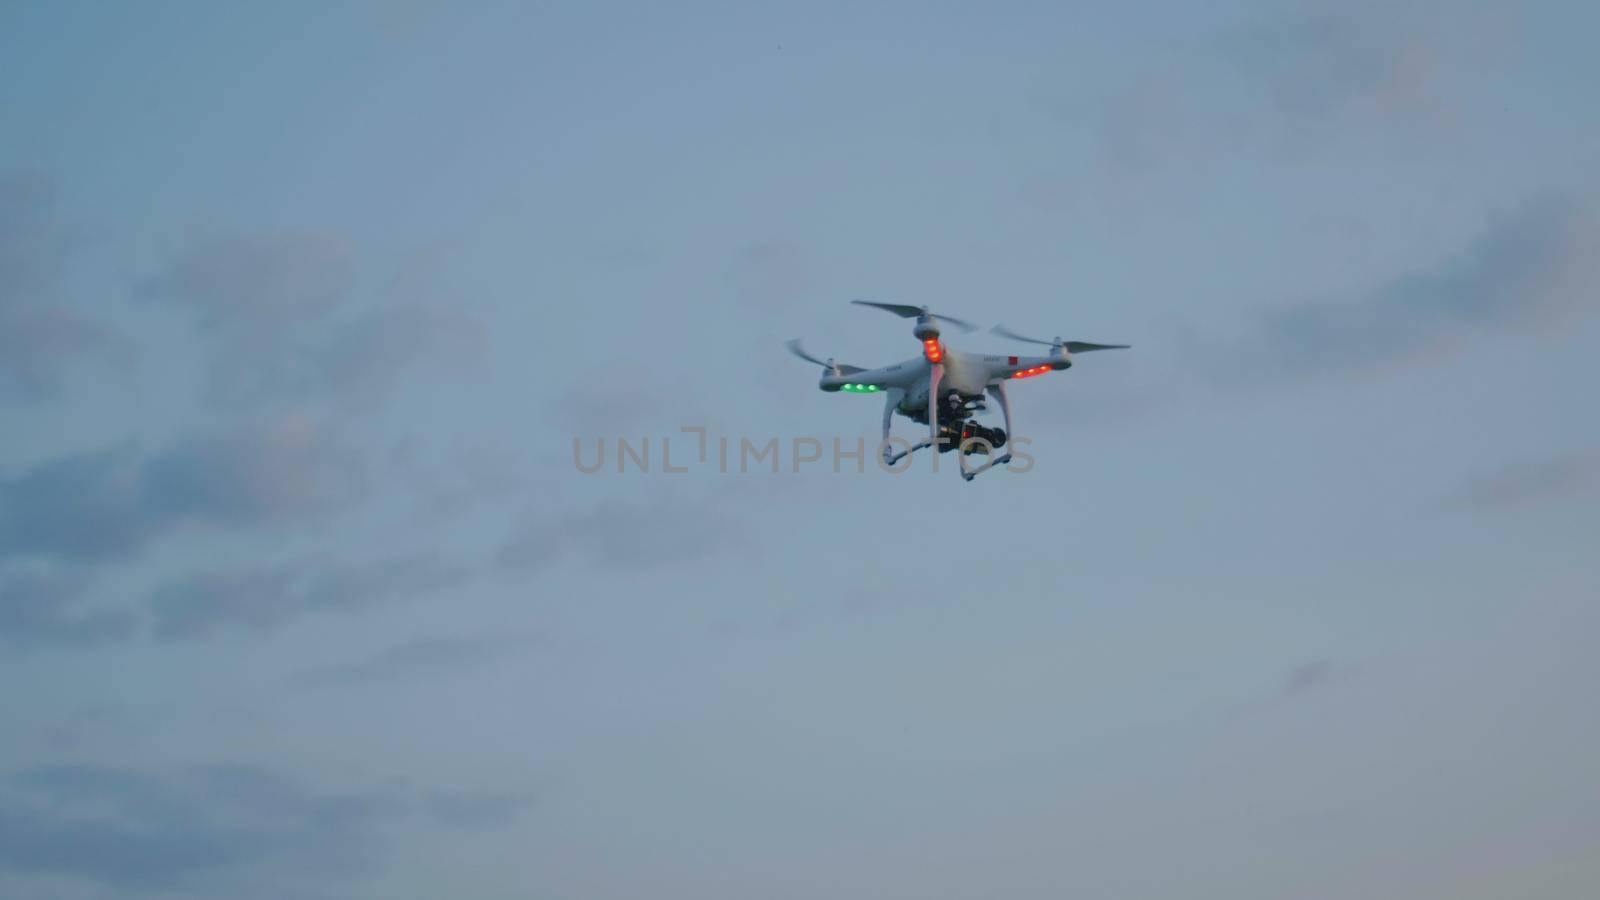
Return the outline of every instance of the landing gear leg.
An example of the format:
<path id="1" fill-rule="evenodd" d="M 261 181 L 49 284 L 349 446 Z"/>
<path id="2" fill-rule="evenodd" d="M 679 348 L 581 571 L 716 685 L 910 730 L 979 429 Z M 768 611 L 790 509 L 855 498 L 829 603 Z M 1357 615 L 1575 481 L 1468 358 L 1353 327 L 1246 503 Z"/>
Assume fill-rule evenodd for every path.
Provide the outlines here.
<path id="1" fill-rule="evenodd" d="M 908 450 L 897 454 L 890 454 L 885 441 L 884 458 L 885 464 L 891 466 L 896 462 L 915 451 L 931 447 L 937 447 L 939 441 L 938 408 L 939 387 L 943 372 L 943 366 L 939 363 L 931 363 L 929 373 L 928 410 L 929 436 L 927 440 L 919 441 Z M 886 406 L 885 417 L 885 440 L 887 437 L 887 423 L 892 410 Z"/>
<path id="2" fill-rule="evenodd" d="M 880 450 L 885 466 L 891 466 L 906 454 L 895 454 L 889 443 L 892 419 L 894 412 L 905 395 L 905 390 L 898 388 L 890 388 L 885 395 L 885 402 L 882 418 L 882 433 L 880 443 Z"/>
<path id="3" fill-rule="evenodd" d="M 1005 382 L 1001 381 L 986 388 L 986 392 L 995 400 L 1002 413 L 1006 438 L 1008 442 L 1012 439 L 1013 432 L 1008 400 L 1005 390 Z M 1012 458 L 1012 452 L 1008 451 L 1002 455 L 993 458 L 981 466 L 970 469 L 966 467 L 964 454 L 960 456 L 961 474 L 964 480 L 970 482 L 978 475 L 996 466 L 1009 463 Z"/>

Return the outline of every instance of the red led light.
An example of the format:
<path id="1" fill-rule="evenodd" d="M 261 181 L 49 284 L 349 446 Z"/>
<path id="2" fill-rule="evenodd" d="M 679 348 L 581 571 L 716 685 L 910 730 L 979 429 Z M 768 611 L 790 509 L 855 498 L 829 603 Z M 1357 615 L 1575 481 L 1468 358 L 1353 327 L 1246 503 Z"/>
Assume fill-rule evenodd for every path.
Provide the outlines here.
<path id="1" fill-rule="evenodd" d="M 923 341 L 925 349 L 925 355 L 928 361 L 935 363 L 942 361 L 942 349 L 937 338 L 930 338 Z"/>
<path id="2" fill-rule="evenodd" d="M 1017 371 L 1010 377 L 1017 379 L 1036 376 L 1053 370 L 1050 365 L 1046 364 Z"/>

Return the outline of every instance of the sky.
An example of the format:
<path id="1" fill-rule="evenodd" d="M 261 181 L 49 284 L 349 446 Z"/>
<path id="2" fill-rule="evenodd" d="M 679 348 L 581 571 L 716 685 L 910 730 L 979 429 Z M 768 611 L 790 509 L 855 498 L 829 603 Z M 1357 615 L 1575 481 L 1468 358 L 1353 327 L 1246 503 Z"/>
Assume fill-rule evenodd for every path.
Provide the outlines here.
<path id="1" fill-rule="evenodd" d="M 0 832 L 0 896 L 23 898 L 967 898 L 1572 898 L 1600 891 L 1600 655 L 1600 431 L 1593 362 L 1600 335 L 1600 128 L 1592 3 L 448 4 L 444 2 L 0 5 Z M 960 481 L 948 456 L 893 475 L 831 452 L 877 434 L 878 398 L 825 392 L 782 342 L 869 368 L 917 355 L 907 322 L 849 302 L 900 302 L 1040 336 L 1134 345 L 1010 390 L 1033 468 Z M 955 350 L 1017 353 L 1018 345 L 983 332 L 946 336 Z M 615 468 L 619 441 L 652 446 L 648 467 Z M 776 462 L 739 463 L 740 442 L 777 445 Z M 598 473 L 578 469 L 598 445 L 612 453 Z"/>

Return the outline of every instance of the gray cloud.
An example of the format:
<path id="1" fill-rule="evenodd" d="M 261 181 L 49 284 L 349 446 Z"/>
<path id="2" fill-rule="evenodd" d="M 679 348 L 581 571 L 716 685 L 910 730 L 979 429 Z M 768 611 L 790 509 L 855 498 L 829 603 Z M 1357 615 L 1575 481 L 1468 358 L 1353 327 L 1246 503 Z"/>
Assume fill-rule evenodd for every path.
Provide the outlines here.
<path id="1" fill-rule="evenodd" d="M 0 782 L 0 866 L 22 874 L 66 876 L 133 893 L 164 891 L 201 894 L 264 877 L 263 866 L 275 864 L 272 878 L 347 878 L 370 870 L 382 845 L 380 827 L 397 816 L 396 798 L 385 792 L 335 793 L 319 791 L 269 771 L 240 766 L 190 768 L 162 776 L 94 766 L 50 766 L 20 771 Z"/>
<path id="2" fill-rule="evenodd" d="M 227 630 L 267 631 L 306 615 L 324 612 L 349 612 L 396 603 L 456 587 L 470 580 L 470 571 L 428 552 L 360 562 L 297 560 L 275 565 L 196 572 L 169 581 L 153 589 L 138 609 L 97 609 L 86 604 L 89 582 L 85 576 L 32 569 L 16 570 L 0 580 L 0 641 L 19 647 L 82 645 L 133 638 L 147 622 L 157 637 L 170 640 L 199 638 Z M 308 671 L 303 679 L 318 683 L 355 682 L 466 668 L 501 657 L 526 644 L 526 639 L 513 634 L 472 638 L 428 638 L 401 645 L 365 661 Z"/>
<path id="3" fill-rule="evenodd" d="M 404 375 L 422 369 L 445 372 L 469 368 L 479 359 L 485 341 L 478 321 L 454 306 L 429 305 L 404 283 L 384 285 L 384 297 L 362 309 L 354 250 L 345 241 L 328 235 L 278 234 L 212 241 L 176 258 L 164 270 L 134 286 L 134 297 L 187 310 L 211 342 L 208 397 L 214 404 L 232 408 L 333 397 L 345 403 L 370 404 L 386 400 Z"/>
<path id="4" fill-rule="evenodd" d="M 533 645 L 530 637 L 514 634 L 488 634 L 484 635 L 451 635 L 423 637 L 393 646 L 362 660 L 308 668 L 297 674 L 296 679 L 307 684 L 323 686 L 384 682 L 419 677 L 431 678 L 480 668 L 528 650 Z"/>
<path id="5" fill-rule="evenodd" d="M 1283 689 L 1286 696 L 1298 696 L 1321 687 L 1333 678 L 1336 673 L 1335 666 L 1331 660 L 1319 659 L 1300 664 L 1291 669 L 1286 678 Z"/>
<path id="6" fill-rule="evenodd" d="M 43 725 L 39 734 L 40 745 L 51 754 L 86 750 L 112 743 L 131 748 L 152 730 L 160 729 L 161 725 L 143 713 L 114 703 L 92 702 L 62 709 L 57 717 Z"/>
<path id="7" fill-rule="evenodd" d="M 1106 161 L 1118 169 L 1138 172 L 1150 170 L 1176 161 L 1185 153 L 1194 153 L 1205 118 L 1192 108 L 1181 81 L 1176 78 L 1147 78 L 1139 83 L 1117 92 L 1103 100 L 1098 111 L 1099 134 L 1102 153 Z"/>
<path id="8" fill-rule="evenodd" d="M 468 371 L 478 364 L 485 339 L 479 322 L 457 310 L 414 304 L 368 310 L 338 322 L 322 321 L 278 332 L 262 331 L 246 341 L 222 340 L 216 345 L 207 388 L 209 401 L 218 406 L 252 408 L 276 402 L 300 402 L 332 397 L 345 406 L 366 407 L 386 402 L 406 377 L 425 371 L 447 374 Z"/>
<path id="9" fill-rule="evenodd" d="M 137 624 L 134 616 L 126 611 L 85 609 L 82 602 L 85 594 L 85 580 L 80 576 L 29 571 L 11 573 L 0 581 L 0 640 L 14 646 L 82 645 L 125 638 L 132 634 Z"/>
<path id="10" fill-rule="evenodd" d="M 484 348 L 484 337 L 480 323 L 460 311 L 410 304 L 371 311 L 340 327 L 326 343 L 315 348 L 311 355 L 314 380 L 345 397 L 364 402 L 375 402 L 387 399 L 405 373 L 418 368 L 446 371 L 473 366 Z"/>
<path id="11" fill-rule="evenodd" d="M 65 878 L 101 885 L 124 894 L 163 893 L 184 896 L 283 896 L 285 892 L 352 882 L 376 871 L 383 861 L 393 826 L 415 818 L 452 828 L 495 827 L 509 822 L 526 807 L 519 797 L 435 791 L 423 797 L 394 786 L 347 791 L 326 790 L 274 771 L 246 764 L 189 766 L 158 773 L 102 766 L 44 766 L 20 770 L 0 779 L 0 867 L 15 875 Z"/>
<path id="12" fill-rule="evenodd" d="M 137 359 L 137 351 L 132 342 L 114 330 L 65 309 L 44 309 L 29 307 L 6 308 L 0 305 L 0 383 L 24 399 L 39 400 L 55 396 L 78 361 L 92 362 L 109 371 L 128 372 Z"/>
<path id="13" fill-rule="evenodd" d="M 1390 139 L 1447 138 L 1464 113 L 1495 117 L 1499 109 L 1477 105 L 1482 90 L 1469 83 L 1472 75 L 1503 63 L 1506 26 L 1484 10 L 1461 11 L 1449 16 L 1417 14 L 1394 4 L 1359 3 L 1352 5 L 1307 4 L 1288 12 L 1275 8 L 1268 18 L 1225 29 L 1194 45 L 1167 51 L 1128 85 L 1105 96 L 1099 110 L 1101 149 L 1111 166 L 1136 172 L 1237 159 L 1241 151 L 1268 157 L 1331 157 L 1352 139 L 1377 135 Z"/>
<path id="14" fill-rule="evenodd" d="M 1590 492 L 1600 485 L 1600 453 L 1590 451 L 1563 455 L 1551 458 L 1516 462 L 1500 469 L 1471 478 L 1444 500 L 1443 507 L 1449 510 L 1471 512 L 1495 512 L 1532 505 L 1557 498 Z"/>
<path id="15" fill-rule="evenodd" d="M 580 559 L 597 568 L 617 570 L 638 569 L 705 558 L 739 537 L 739 527 L 733 519 L 708 504 L 659 499 L 646 503 L 610 499 L 562 516 L 536 515 L 527 518 L 500 549 L 497 560 L 512 571 L 535 571 L 571 558 Z"/>
<path id="16" fill-rule="evenodd" d="M 675 409 L 653 390 L 649 370 L 629 370 L 622 374 L 626 377 L 607 380 L 587 379 L 565 391 L 560 403 L 564 419 L 572 423 L 575 432 L 585 437 L 640 434 L 670 409 L 672 415 L 683 416 L 683 410 Z"/>
<path id="17" fill-rule="evenodd" d="M 1215 355 L 1222 378 L 1250 382 L 1323 373 L 1397 362 L 1423 352 L 1438 350 L 1463 337 L 1550 324 L 1593 306 L 1600 275 L 1593 249 L 1600 234 L 1593 205 L 1576 196 L 1552 194 L 1530 200 L 1509 213 L 1496 216 L 1468 248 L 1441 265 L 1401 276 L 1362 296 L 1343 301 L 1312 303 L 1265 315 L 1256 334 L 1236 348 Z"/>
<path id="18" fill-rule="evenodd" d="M 86 362 L 114 371 L 126 371 L 138 356 L 133 343 L 117 332 L 64 306 L 53 290 L 75 239 L 56 222 L 53 187 L 43 178 L 11 175 L 0 177 L 0 388 L 27 400 L 39 400 L 55 395 L 77 363 Z"/>
<path id="19" fill-rule="evenodd" d="M 0 176 L 0 307 L 27 300 L 50 280 L 65 256 L 68 243 L 56 220 L 54 190 L 52 185 L 42 177 L 11 173 Z"/>
<path id="20" fill-rule="evenodd" d="M 140 470 L 135 449 L 130 445 L 121 445 L 104 450 L 70 455 L 42 463 L 13 478 L 0 479 L 0 560 L 17 556 L 37 556 L 77 561 L 125 555 L 140 546 L 149 536 L 150 520 L 143 507 Z"/>
<path id="21" fill-rule="evenodd" d="M 215 570 L 188 575 L 156 588 L 147 600 L 157 637 L 171 639 L 200 637 L 233 627 L 258 631 L 274 628 L 302 615 L 325 611 L 350 611 L 406 600 L 457 586 L 465 580 L 468 572 L 429 553 L 356 563 L 312 561 L 297 561 L 278 565 L 232 570 Z"/>
<path id="22" fill-rule="evenodd" d="M 660 454 L 660 435 L 670 436 L 674 465 L 681 464 L 686 457 L 692 460 L 698 451 L 698 436 L 679 429 L 715 420 L 715 415 L 704 406 L 701 398 L 672 387 L 679 382 L 677 378 L 664 375 L 660 368 L 623 361 L 598 371 L 565 389 L 557 402 L 564 422 L 572 435 L 584 440 L 592 453 L 594 440 L 603 438 L 609 442 L 621 436 L 637 445 L 645 437 L 651 437 L 654 453 Z M 561 448 L 564 454 L 571 453 L 569 445 Z"/>
<path id="23" fill-rule="evenodd" d="M 818 264 L 803 247 L 793 242 L 781 240 L 767 240 L 744 245 L 735 251 L 728 273 L 729 283 L 740 299 L 752 309 L 764 310 L 802 303 L 816 287 Z"/>
<path id="24" fill-rule="evenodd" d="M 428 815 L 437 822 L 448 827 L 465 830 L 481 830 L 499 828 L 512 824 L 535 804 L 535 798 L 527 794 L 474 791 L 433 791 L 428 794 L 423 802 Z"/>
<path id="25" fill-rule="evenodd" d="M 364 485 L 359 457 L 327 430 L 301 417 L 289 417 L 237 430 L 189 437 L 146 462 L 141 477 L 146 499 L 157 514 L 194 517 L 224 524 L 252 524 L 313 518 L 347 506 L 359 499 Z"/>
<path id="26" fill-rule="evenodd" d="M 394 468 L 395 475 L 418 493 L 417 515 L 434 524 L 463 513 L 481 504 L 515 498 L 527 487 L 526 448 L 499 441 L 481 441 L 475 438 L 461 438 L 447 448 L 438 451 L 415 436 L 402 439 L 391 447 L 387 460 Z"/>
<path id="27" fill-rule="evenodd" d="M 361 498 L 363 479 L 358 457 L 326 430 L 302 418 L 290 417 L 229 431 L 192 436 L 145 458 L 133 443 L 49 460 L 10 478 L 0 477 L 0 561 L 14 557 L 35 557 L 83 562 L 130 555 L 156 536 L 187 521 L 200 521 L 234 527 L 276 524 L 313 519 L 347 507 Z"/>
<path id="28" fill-rule="evenodd" d="M 257 341 L 283 328 L 296 326 L 323 314 L 349 298 L 356 282 L 353 252 L 346 242 L 336 237 L 317 234 L 274 234 L 213 240 L 175 258 L 164 270 L 137 283 L 133 293 L 140 299 L 173 304 L 191 311 L 203 332 L 232 333 Z"/>
<path id="29" fill-rule="evenodd" d="M 1413 115 L 1426 114 L 1443 99 L 1437 94 L 1439 35 L 1399 19 L 1390 9 L 1380 6 L 1314 10 L 1257 24 L 1227 35 L 1222 42 L 1224 56 L 1239 68 L 1242 74 L 1263 86 L 1278 111 L 1301 119 L 1326 121 L 1367 108 L 1388 113 Z"/>

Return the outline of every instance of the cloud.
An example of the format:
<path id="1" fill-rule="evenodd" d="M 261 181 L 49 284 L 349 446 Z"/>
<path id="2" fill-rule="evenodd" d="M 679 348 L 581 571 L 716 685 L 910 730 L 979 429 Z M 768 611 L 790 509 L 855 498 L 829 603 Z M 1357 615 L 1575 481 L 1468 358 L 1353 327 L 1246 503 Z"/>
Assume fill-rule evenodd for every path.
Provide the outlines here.
<path id="1" fill-rule="evenodd" d="M 65 307 L 53 292 L 74 240 L 55 220 L 53 187 L 42 178 L 11 175 L 0 177 L 0 389 L 33 402 L 54 396 L 79 362 L 87 362 L 111 371 L 126 372 L 138 357 L 133 343 L 116 331 Z"/>
<path id="2" fill-rule="evenodd" d="M 249 883 L 267 874 L 261 868 L 273 864 L 275 879 L 344 879 L 372 870 L 382 843 L 380 828 L 398 815 L 395 798 L 384 792 L 333 793 L 320 791 L 270 771 L 242 766 L 196 767 L 162 775 L 96 766 L 50 766 L 23 770 L 0 781 L 0 865 L 16 873 L 78 878 L 131 894 L 158 890 L 201 893 Z"/>
<path id="3" fill-rule="evenodd" d="M 1444 101 L 1439 92 L 1439 34 L 1400 20 L 1387 8 L 1374 6 L 1359 8 L 1320 9 L 1258 23 L 1227 35 L 1222 42 L 1225 57 L 1248 79 L 1263 86 L 1276 110 L 1297 119 L 1325 122 L 1364 111 L 1413 116 L 1428 115 Z"/>
<path id="4" fill-rule="evenodd" d="M 1192 46 L 1169 48 L 1142 67 L 1136 79 L 1106 95 L 1099 109 L 1101 148 L 1111 166 L 1132 172 L 1233 161 L 1248 150 L 1257 157 L 1336 157 L 1353 141 L 1374 137 L 1386 140 L 1447 139 L 1466 113 L 1494 118 L 1501 110 L 1479 101 L 1484 91 L 1471 80 L 1504 63 L 1506 24 L 1484 9 L 1450 16 L 1419 14 L 1392 4 L 1362 3 L 1351 5 L 1310 4 L 1288 12 L 1275 8 L 1267 17 L 1220 31 Z"/>
<path id="5" fill-rule="evenodd" d="M 18 556 L 37 556 L 68 561 L 82 561 L 126 555 L 148 540 L 151 524 L 143 506 L 140 468 L 133 446 L 125 444 L 98 451 L 68 455 L 38 465 L 13 478 L 0 479 L 0 560 Z"/>
<path id="6" fill-rule="evenodd" d="M 423 637 L 390 647 L 372 656 L 356 661 L 315 667 L 304 670 L 295 677 L 303 683 L 320 686 L 347 685 L 390 681 L 420 677 L 432 678 L 482 667 L 528 650 L 533 645 L 530 637 L 514 634 L 489 634 L 485 635 L 452 635 Z"/>
<path id="7" fill-rule="evenodd" d="M 43 724 L 39 733 L 39 745 L 52 754 L 69 753 L 114 743 L 130 747 L 153 731 L 159 731 L 164 726 L 145 713 L 109 702 L 90 702 L 61 709 L 54 719 Z"/>
<path id="8" fill-rule="evenodd" d="M 69 373 L 79 361 L 92 362 L 109 371 L 124 372 L 130 371 L 138 356 L 135 346 L 118 332 L 64 309 L 14 308 L 0 307 L 0 381 L 15 394 L 29 400 L 41 400 L 58 395 Z"/>
<path id="9" fill-rule="evenodd" d="M 471 579 L 471 571 L 428 552 L 359 562 L 299 560 L 274 565 L 195 572 L 165 582 L 151 591 L 138 609 L 94 609 L 85 603 L 90 582 L 80 573 L 55 573 L 31 568 L 14 571 L 0 580 L 0 641 L 15 647 L 80 646 L 131 639 L 148 623 L 157 637 L 170 640 L 199 638 L 227 630 L 266 632 L 302 616 L 326 612 L 351 612 L 404 601 L 457 587 Z M 437 674 L 498 659 L 526 645 L 526 639 L 513 634 L 472 638 L 429 638 L 401 645 L 365 661 L 308 671 L 303 678 L 316 683 L 353 682 L 401 677 L 413 673 Z"/>
<path id="10" fill-rule="evenodd" d="M 43 177 L 10 173 L 0 176 L 0 308 L 26 301 L 52 278 L 65 256 L 68 243 L 55 218 L 54 187 Z"/>
<path id="11" fill-rule="evenodd" d="M 406 378 L 422 371 L 449 374 L 469 371 L 479 364 L 486 339 L 478 321 L 456 310 L 414 304 L 375 309 L 351 316 L 340 322 L 325 321 L 308 328 L 276 333 L 264 332 L 247 341 L 221 341 L 215 349 L 206 390 L 211 404 L 228 408 L 256 408 L 275 403 L 313 401 L 330 397 L 346 407 L 373 407 L 388 401 Z"/>
<path id="12" fill-rule="evenodd" d="M 1328 683 L 1337 673 L 1332 660 L 1321 659 L 1303 663 L 1290 670 L 1284 682 L 1284 695 L 1289 696 L 1299 696 L 1316 689 Z"/>
<path id="13" fill-rule="evenodd" d="M 457 310 L 411 305 L 373 310 L 340 327 L 325 344 L 315 347 L 310 355 L 314 386 L 321 386 L 361 403 L 386 400 L 404 375 L 420 367 L 445 372 L 475 365 L 486 344 L 480 323 Z"/>
<path id="14" fill-rule="evenodd" d="M 287 417 L 233 431 L 191 436 L 149 460 L 143 467 L 141 486 L 147 503 L 156 515 L 199 518 L 222 524 L 253 524 L 310 519 L 350 506 L 361 497 L 364 480 L 360 459 L 329 431 L 302 417 Z"/>
<path id="15" fill-rule="evenodd" d="M 608 499 L 583 510 L 559 516 L 535 515 L 526 519 L 500 549 L 497 559 L 508 570 L 521 572 L 536 571 L 570 558 L 582 559 L 595 568 L 611 570 L 634 570 L 703 559 L 740 538 L 738 523 L 705 503 L 679 502 L 664 498 L 645 503 Z"/>
<path id="16" fill-rule="evenodd" d="M 434 791 L 420 798 L 411 791 L 393 786 L 329 791 L 282 773 L 248 764 L 187 766 L 160 772 L 92 765 L 32 767 L 0 777 L 0 868 L 14 875 L 74 880 L 102 886 L 122 894 L 160 893 L 182 896 L 283 896 L 288 892 L 354 882 L 379 870 L 388 850 L 394 825 L 417 819 L 450 828 L 484 828 L 507 824 L 527 806 L 518 796 Z"/>
<path id="17" fill-rule="evenodd" d="M 1197 120 L 1204 119 L 1191 108 L 1182 82 L 1175 78 L 1147 77 L 1139 83 L 1109 96 L 1101 103 L 1098 116 L 1102 151 L 1106 161 L 1119 169 L 1142 172 L 1177 161 L 1184 153 L 1192 153 L 1199 139 L 1196 133 Z"/>
<path id="18" fill-rule="evenodd" d="M 85 591 L 85 582 L 82 576 L 23 571 L 13 573 L 0 580 L 0 640 L 14 647 L 27 647 L 92 644 L 130 637 L 136 626 L 135 616 L 126 611 L 82 609 L 82 601 Z"/>
<path id="19" fill-rule="evenodd" d="M 803 303 L 816 288 L 818 264 L 801 245 L 789 241 L 769 240 L 744 245 L 735 252 L 728 273 L 729 283 L 741 302 L 756 310 L 768 310 Z"/>
<path id="20" fill-rule="evenodd" d="M 164 270 L 137 283 L 133 292 L 138 299 L 167 303 L 189 310 L 204 332 L 236 335 L 247 340 L 260 340 L 283 328 L 305 323 L 349 299 L 355 283 L 353 253 L 346 241 L 324 234 L 287 233 L 218 239 L 200 245 L 172 260 Z"/>
<path id="21" fill-rule="evenodd" d="M 394 468 L 395 476 L 405 481 L 417 494 L 416 514 L 434 525 L 482 504 L 516 498 L 527 487 L 526 446 L 502 440 L 484 440 L 479 436 L 455 435 L 447 446 L 441 449 L 429 446 L 417 436 L 406 437 L 392 446 L 387 458 Z"/>
<path id="22" fill-rule="evenodd" d="M 304 561 L 235 570 L 214 570 L 188 575 L 157 587 L 146 600 L 157 636 L 168 639 L 200 637 L 231 628 L 261 631 L 277 627 L 299 616 L 324 611 L 351 611 L 409 599 L 454 587 L 464 582 L 468 572 L 431 554 L 418 554 L 357 563 Z"/>
<path id="23" fill-rule="evenodd" d="M 157 536 L 185 522 L 197 521 L 234 528 L 308 521 L 348 508 L 361 498 L 364 481 L 360 458 L 328 431 L 301 417 L 286 417 L 229 431 L 193 435 L 147 457 L 132 443 L 51 459 L 10 478 L 0 477 L 0 559 L 31 557 L 71 562 L 92 562 L 131 555 Z"/>
<path id="24" fill-rule="evenodd" d="M 1409 273 L 1349 300 L 1312 303 L 1264 315 L 1256 334 L 1238 348 L 1215 354 L 1225 380 L 1254 382 L 1281 377 L 1298 377 L 1393 363 L 1443 348 L 1460 338 L 1554 324 L 1593 307 L 1600 274 L 1593 248 L 1600 237 L 1594 206 L 1582 197 L 1547 193 L 1495 218 L 1463 252 L 1437 266 Z"/>
<path id="25" fill-rule="evenodd" d="M 651 373 L 646 369 L 624 371 L 621 377 L 608 380 L 587 379 L 567 390 L 559 402 L 564 421 L 571 423 L 574 433 L 586 438 L 641 435 L 664 415 L 682 416 L 683 411 L 663 402 L 663 398 L 655 393 Z"/>
<path id="26" fill-rule="evenodd" d="M 424 799 L 424 807 L 433 820 L 449 827 L 464 830 L 482 830 L 504 827 L 511 824 L 535 804 L 535 799 L 531 795 L 475 791 L 433 791 Z"/>
<path id="27" fill-rule="evenodd" d="M 1498 512 L 1564 497 L 1592 492 L 1600 483 L 1600 453 L 1589 451 L 1562 455 L 1557 457 L 1513 463 L 1498 470 L 1471 478 L 1445 499 L 1443 506 L 1449 510 L 1471 512 Z"/>
<path id="28" fill-rule="evenodd" d="M 419 369 L 446 372 L 469 369 L 480 359 L 485 340 L 480 323 L 457 307 L 425 303 L 406 284 L 392 281 L 384 287 L 385 295 L 363 305 L 354 250 L 338 237 L 314 234 L 271 234 L 211 241 L 177 257 L 163 270 L 135 285 L 135 298 L 187 310 L 211 342 L 207 395 L 212 404 L 232 409 L 333 398 L 346 404 L 367 405 L 387 400 L 404 376 Z"/>

